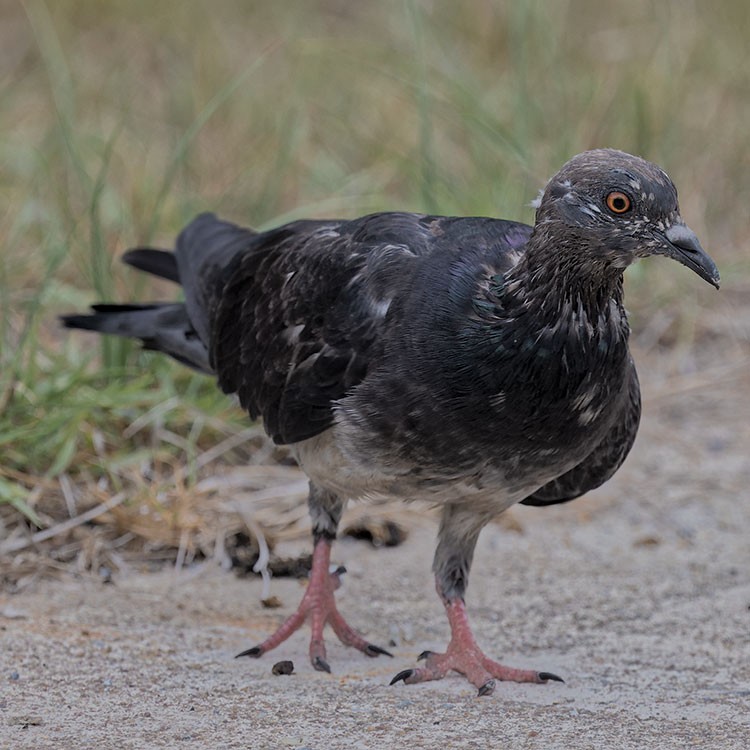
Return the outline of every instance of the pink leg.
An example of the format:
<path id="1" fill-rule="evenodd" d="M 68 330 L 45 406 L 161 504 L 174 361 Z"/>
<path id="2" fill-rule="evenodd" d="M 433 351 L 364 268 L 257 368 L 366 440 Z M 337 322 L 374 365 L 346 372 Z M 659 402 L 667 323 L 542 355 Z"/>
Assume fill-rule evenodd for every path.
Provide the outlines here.
<path id="1" fill-rule="evenodd" d="M 424 652 L 418 657 L 427 661 L 425 667 L 405 670 L 396 675 L 391 682 L 392 685 L 401 680 L 408 684 L 443 678 L 451 670 L 458 672 L 466 677 L 479 691 L 479 696 L 491 694 L 495 687 L 495 680 L 521 682 L 544 683 L 550 680 L 563 682 L 561 678 L 551 673 L 511 668 L 489 659 L 482 651 L 476 643 L 467 618 L 465 603 L 460 598 L 444 602 L 451 629 L 451 639 L 445 653 Z"/>
<path id="2" fill-rule="evenodd" d="M 268 638 L 264 642 L 237 655 L 242 656 L 258 657 L 274 648 L 289 638 L 309 617 L 311 628 L 311 637 L 309 649 L 310 661 L 316 670 L 330 672 L 330 667 L 327 662 L 323 631 L 328 622 L 342 643 L 355 648 L 372 657 L 382 654 L 392 656 L 389 652 L 367 641 L 348 625 L 336 607 L 334 593 L 341 584 L 340 576 L 345 571 L 341 567 L 333 573 L 329 573 L 331 542 L 322 537 L 315 543 L 309 584 L 297 611 L 292 615 Z"/>

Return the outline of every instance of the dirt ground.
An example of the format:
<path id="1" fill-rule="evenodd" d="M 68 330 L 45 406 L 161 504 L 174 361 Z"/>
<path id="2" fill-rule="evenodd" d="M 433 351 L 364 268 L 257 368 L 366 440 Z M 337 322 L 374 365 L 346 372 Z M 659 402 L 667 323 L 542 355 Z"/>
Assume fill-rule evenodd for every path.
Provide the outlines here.
<path id="1" fill-rule="evenodd" d="M 482 533 L 467 599 L 477 636 L 488 652 L 509 664 L 552 671 L 564 677 L 566 684 L 529 685 L 499 684 L 493 696 L 480 699 L 460 676 L 418 686 L 388 685 L 393 674 L 415 664 L 415 656 L 425 648 L 442 649 L 448 627 L 432 587 L 430 565 L 435 528 L 430 518 L 413 522 L 408 541 L 398 548 L 379 550 L 351 539 L 340 542 L 333 558 L 349 568 L 339 598 L 341 611 L 375 643 L 393 646 L 394 658 L 368 659 L 329 640 L 331 675 L 315 672 L 307 662 L 305 632 L 260 660 L 234 659 L 236 653 L 262 640 L 295 605 L 302 592 L 299 581 L 274 579 L 272 592 L 284 603 L 280 610 L 262 609 L 260 579 L 240 579 L 207 563 L 178 573 L 134 574 L 108 585 L 88 580 L 50 581 L 20 595 L 0 597 L 0 748 L 309 748 L 619 748 L 750 748 L 750 411 L 748 363 L 669 383 L 645 382 L 645 418 L 632 456 L 611 483 L 575 503 L 547 509 L 515 508 L 511 512 L 517 528 L 495 524 Z M 290 676 L 272 676 L 273 663 L 292 658 L 296 672 Z"/>

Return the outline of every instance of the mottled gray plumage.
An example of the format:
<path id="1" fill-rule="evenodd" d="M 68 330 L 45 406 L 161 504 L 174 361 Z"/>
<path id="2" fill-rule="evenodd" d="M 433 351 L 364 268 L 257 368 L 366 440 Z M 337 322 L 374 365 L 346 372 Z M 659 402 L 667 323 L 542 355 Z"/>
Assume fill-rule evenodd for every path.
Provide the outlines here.
<path id="1" fill-rule="evenodd" d="M 299 221 L 262 234 L 239 228 L 207 214 L 198 217 L 179 235 L 175 255 L 153 250 L 130 251 L 125 262 L 183 284 L 185 305 L 98 306 L 94 316 L 67 316 L 66 325 L 132 336 L 202 370 L 214 372 L 223 391 L 235 394 L 253 418 L 260 417 L 275 442 L 291 444 L 311 483 L 310 503 L 316 537 L 333 538 L 345 498 L 384 495 L 433 501 L 444 508 L 434 566 L 439 591 L 446 602 L 463 596 L 478 532 L 493 517 L 517 501 L 538 506 L 568 501 L 602 484 L 618 469 L 633 444 L 640 416 L 639 384 L 628 348 L 629 327 L 622 301 L 622 271 L 637 258 L 659 253 L 676 259 L 717 286 L 718 272 L 680 217 L 675 188 L 663 170 L 639 158 L 613 150 L 597 150 L 576 156 L 550 181 L 540 199 L 534 227 L 490 218 L 454 218 L 383 212 L 351 221 Z M 614 193 L 626 196 L 612 209 L 607 202 Z"/>

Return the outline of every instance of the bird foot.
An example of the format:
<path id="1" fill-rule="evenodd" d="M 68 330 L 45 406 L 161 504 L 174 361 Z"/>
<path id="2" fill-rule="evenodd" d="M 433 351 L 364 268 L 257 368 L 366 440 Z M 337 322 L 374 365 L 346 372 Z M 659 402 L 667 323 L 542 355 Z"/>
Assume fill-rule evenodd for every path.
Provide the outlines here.
<path id="1" fill-rule="evenodd" d="M 309 649 L 310 661 L 314 669 L 331 673 L 331 669 L 328 663 L 323 633 L 326 622 L 330 625 L 341 642 L 358 650 L 371 657 L 382 655 L 393 656 L 388 651 L 368 642 L 353 628 L 347 623 L 336 607 L 334 592 L 341 586 L 341 576 L 346 570 L 341 566 L 333 572 L 329 572 L 331 542 L 321 539 L 316 542 L 314 551 L 309 585 L 297 610 L 268 638 L 259 645 L 241 652 L 236 658 L 246 656 L 257 658 L 276 647 L 286 640 L 309 619 L 311 623 L 311 637 Z"/>
<path id="2" fill-rule="evenodd" d="M 407 684 L 411 684 L 443 678 L 449 671 L 453 670 L 463 675 L 477 688 L 479 696 L 489 695 L 495 690 L 496 680 L 520 682 L 545 683 L 550 680 L 564 682 L 561 678 L 551 673 L 519 669 L 508 667 L 488 658 L 478 649 L 458 649 L 452 640 L 447 651 L 443 653 L 423 652 L 418 659 L 425 659 L 426 666 L 402 671 L 393 678 L 390 685 L 402 680 Z"/>
<path id="3" fill-rule="evenodd" d="M 495 689 L 496 680 L 505 681 L 540 683 L 551 681 L 564 682 L 561 678 L 551 673 L 513 668 L 501 664 L 487 657 L 478 646 L 471 631 L 465 611 L 465 604 L 461 599 L 445 602 L 452 633 L 451 640 L 445 653 L 425 651 L 420 654 L 418 661 L 425 660 L 425 666 L 402 671 L 391 680 L 391 685 L 403 680 L 406 685 L 443 678 L 449 671 L 453 670 L 465 676 L 478 690 L 478 696 L 490 695 Z"/>

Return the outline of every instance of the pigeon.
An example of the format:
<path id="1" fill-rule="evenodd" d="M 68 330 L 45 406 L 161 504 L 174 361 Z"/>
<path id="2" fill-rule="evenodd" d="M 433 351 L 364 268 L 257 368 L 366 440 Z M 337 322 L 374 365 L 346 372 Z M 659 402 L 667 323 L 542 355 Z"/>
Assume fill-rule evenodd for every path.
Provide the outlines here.
<path id="1" fill-rule="evenodd" d="M 719 270 L 680 216 L 676 187 L 661 167 L 614 149 L 596 149 L 572 157 L 548 183 L 537 201 L 534 225 L 482 217 L 449 217 L 397 212 L 378 213 L 351 220 L 300 220 L 260 233 L 205 214 L 198 216 L 179 234 L 174 252 L 145 248 L 126 252 L 125 263 L 183 286 L 184 303 L 94 304 L 92 314 L 63 316 L 64 326 L 133 338 L 215 378 L 223 392 L 234 394 L 277 444 L 288 445 L 309 479 L 309 508 L 314 546 L 309 584 L 297 610 L 267 639 L 237 656 L 261 657 L 310 621 L 309 659 L 316 670 L 330 672 L 323 632 L 327 623 L 341 642 L 371 656 L 391 654 L 368 641 L 345 621 L 334 600 L 344 569 L 331 570 L 331 548 L 347 500 L 385 497 L 427 501 L 441 510 L 433 568 L 437 592 L 445 608 L 452 635 L 445 651 L 421 653 L 422 665 L 399 672 L 390 683 L 422 683 L 458 671 L 483 695 L 491 694 L 498 680 L 538 683 L 563 680 L 553 673 L 506 666 L 487 657 L 474 638 L 464 603 L 472 560 L 480 529 L 515 502 L 540 507 L 572 500 L 606 482 L 620 467 L 634 443 L 641 412 L 638 378 L 628 346 L 629 324 L 623 301 L 623 271 L 638 259 L 657 254 L 676 260 L 718 289 Z"/>

